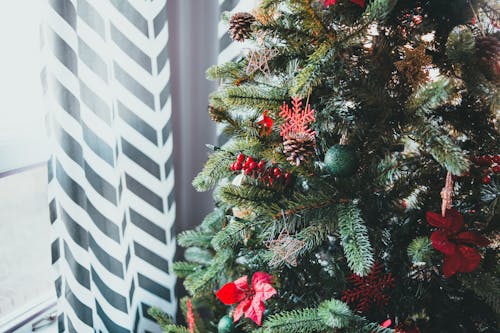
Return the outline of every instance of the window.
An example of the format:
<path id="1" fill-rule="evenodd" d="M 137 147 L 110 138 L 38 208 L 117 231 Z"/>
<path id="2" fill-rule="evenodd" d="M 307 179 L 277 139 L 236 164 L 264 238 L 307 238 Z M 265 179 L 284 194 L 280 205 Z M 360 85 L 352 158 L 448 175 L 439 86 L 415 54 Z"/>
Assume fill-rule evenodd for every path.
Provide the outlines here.
<path id="1" fill-rule="evenodd" d="M 2 44 L 2 51 L 0 55 L 0 223 L 0 331 L 31 332 L 31 323 L 26 322 L 38 315 L 45 314 L 55 301 L 55 292 L 53 286 L 50 255 L 51 235 L 47 200 L 47 170 L 48 144 L 45 127 L 45 114 L 40 76 L 42 67 L 40 47 L 40 23 L 45 1 L 35 0 L 18 0 L 0 2 L 0 40 Z"/>

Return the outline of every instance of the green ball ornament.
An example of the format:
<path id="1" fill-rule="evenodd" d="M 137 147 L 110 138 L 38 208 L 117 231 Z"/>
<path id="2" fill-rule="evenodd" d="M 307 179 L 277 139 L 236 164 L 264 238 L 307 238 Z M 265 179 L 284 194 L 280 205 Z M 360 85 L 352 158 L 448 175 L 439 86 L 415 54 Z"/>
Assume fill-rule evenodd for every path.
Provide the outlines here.
<path id="1" fill-rule="evenodd" d="M 232 318 L 231 319 L 228 315 L 224 315 L 220 320 L 218 324 L 218 333 L 231 333 L 236 332 L 234 324 Z"/>
<path id="2" fill-rule="evenodd" d="M 328 149 L 325 155 L 324 162 L 325 167 L 327 168 L 332 175 L 342 177 L 347 177 L 352 175 L 357 169 L 359 165 L 359 161 L 356 153 L 351 146 L 345 145 L 337 144 Z"/>

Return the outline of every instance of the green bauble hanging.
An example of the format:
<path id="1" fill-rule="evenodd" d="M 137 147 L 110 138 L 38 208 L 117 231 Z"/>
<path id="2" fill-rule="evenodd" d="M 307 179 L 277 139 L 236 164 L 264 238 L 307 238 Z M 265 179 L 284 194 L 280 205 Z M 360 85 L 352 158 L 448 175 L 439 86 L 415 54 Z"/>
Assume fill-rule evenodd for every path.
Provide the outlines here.
<path id="1" fill-rule="evenodd" d="M 236 332 L 236 331 L 232 318 L 231 319 L 228 315 L 224 315 L 220 320 L 218 324 L 218 333 L 231 333 Z"/>
<path id="2" fill-rule="evenodd" d="M 358 169 L 359 161 L 357 155 L 350 145 L 346 145 L 338 144 L 328 149 L 325 155 L 324 162 L 325 167 L 331 174 L 335 176 L 344 177 L 350 176 Z"/>

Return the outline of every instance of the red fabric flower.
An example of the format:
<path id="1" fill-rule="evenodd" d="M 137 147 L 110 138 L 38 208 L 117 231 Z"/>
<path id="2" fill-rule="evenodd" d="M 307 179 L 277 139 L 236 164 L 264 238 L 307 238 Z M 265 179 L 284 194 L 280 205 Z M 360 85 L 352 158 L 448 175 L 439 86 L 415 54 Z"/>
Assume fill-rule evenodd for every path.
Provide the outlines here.
<path id="1" fill-rule="evenodd" d="M 268 110 L 265 110 L 257 123 L 260 127 L 260 135 L 263 136 L 267 136 L 271 134 L 274 121 L 271 117 L 268 116 Z"/>
<path id="2" fill-rule="evenodd" d="M 440 228 L 432 233 L 431 238 L 433 247 L 444 254 L 443 269 L 444 276 L 448 278 L 459 272 L 465 273 L 473 271 L 478 268 L 481 258 L 480 254 L 477 249 L 470 245 L 482 247 L 489 245 L 489 241 L 485 238 L 477 233 L 469 231 L 463 231 L 464 227 L 464 217 L 455 209 L 446 210 L 445 218 L 440 214 L 433 212 L 427 212 L 426 217 L 429 225 Z"/>
<path id="3" fill-rule="evenodd" d="M 265 309 L 264 301 L 274 296 L 277 292 L 271 285 L 271 275 L 264 272 L 255 272 L 252 278 L 251 289 L 248 284 L 248 277 L 244 276 L 233 282 L 230 282 L 224 285 L 215 295 L 225 304 L 228 305 L 239 303 L 236 307 L 233 314 L 234 322 L 238 321 L 242 317 L 243 313 L 248 318 L 254 321 L 257 325 L 261 326 L 263 313 Z"/>
<path id="4" fill-rule="evenodd" d="M 352 0 L 350 1 L 361 7 L 364 7 L 365 5 L 365 0 Z"/>

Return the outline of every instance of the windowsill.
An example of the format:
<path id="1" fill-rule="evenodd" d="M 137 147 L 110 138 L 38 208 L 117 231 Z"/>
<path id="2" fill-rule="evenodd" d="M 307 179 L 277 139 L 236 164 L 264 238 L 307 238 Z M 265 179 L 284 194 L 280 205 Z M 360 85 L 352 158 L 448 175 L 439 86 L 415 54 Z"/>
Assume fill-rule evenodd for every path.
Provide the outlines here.
<path id="1" fill-rule="evenodd" d="M 11 314 L 0 322 L 0 332 L 11 333 L 26 333 L 30 332 L 43 333 L 55 333 L 57 330 L 57 321 L 55 321 L 46 326 L 41 327 L 33 331 L 33 324 L 41 319 L 50 315 L 56 310 L 56 301 L 53 296 L 45 299 L 35 300 L 32 305 L 29 305 L 22 309 L 18 312 Z"/>
<path id="2" fill-rule="evenodd" d="M 0 144 L 0 178 L 5 175 L 10 173 L 14 170 L 21 169 L 25 167 L 42 163 L 47 161 L 49 156 L 49 152 L 47 138 L 41 134 L 36 136 L 16 140 L 12 142 Z"/>

